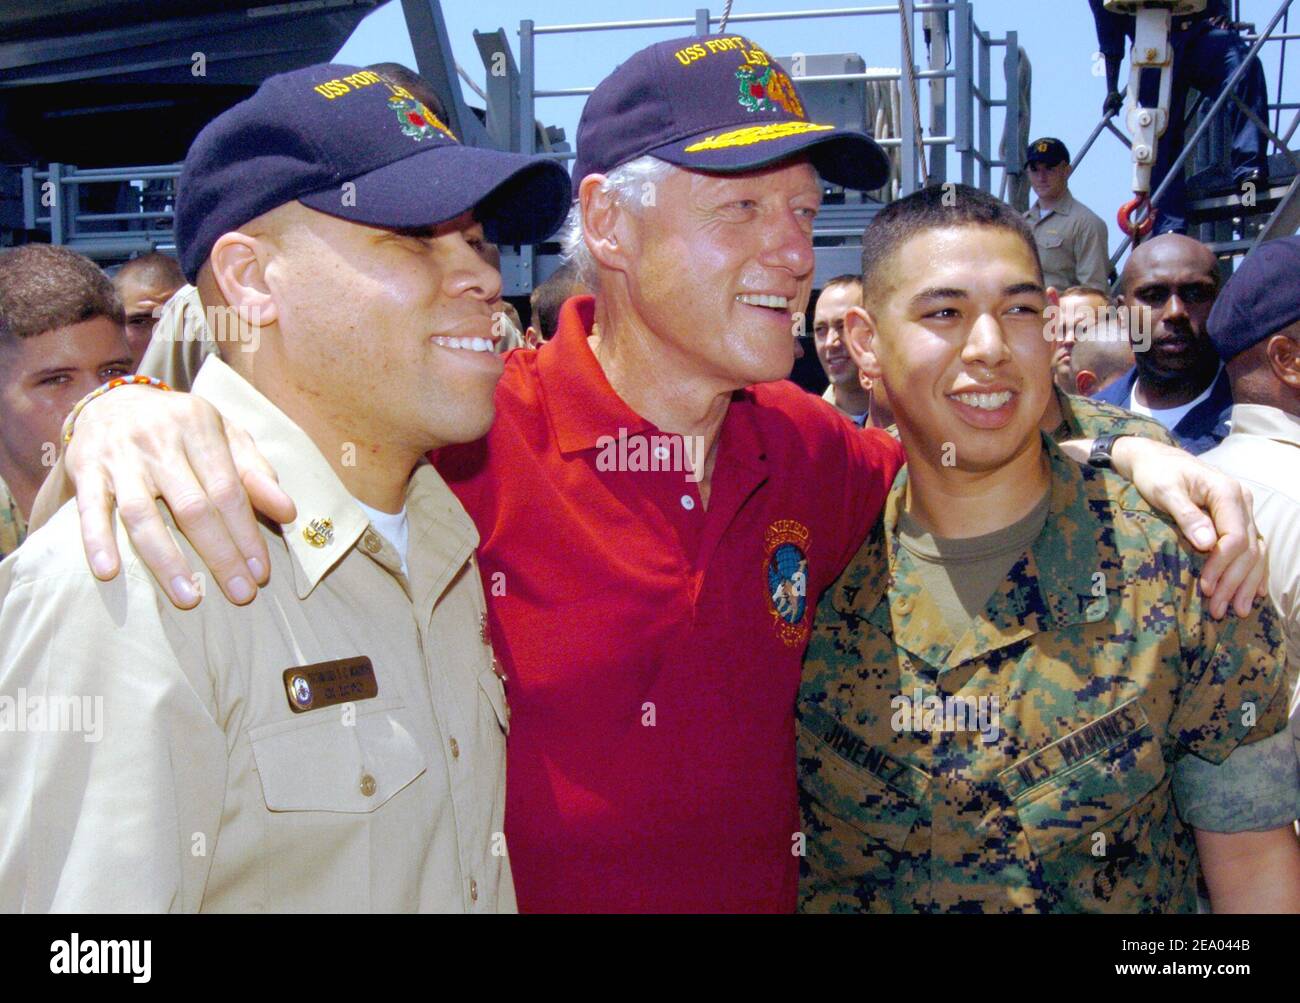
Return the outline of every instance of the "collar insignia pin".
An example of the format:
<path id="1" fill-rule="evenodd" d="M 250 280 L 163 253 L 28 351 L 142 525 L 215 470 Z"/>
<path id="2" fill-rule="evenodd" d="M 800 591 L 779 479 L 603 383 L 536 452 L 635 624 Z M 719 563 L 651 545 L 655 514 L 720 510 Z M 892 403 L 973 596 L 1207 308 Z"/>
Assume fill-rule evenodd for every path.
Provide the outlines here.
<path id="1" fill-rule="evenodd" d="M 312 519 L 303 530 L 303 535 L 308 543 L 317 548 L 323 548 L 332 542 L 334 533 L 332 520 L 328 518 Z"/>

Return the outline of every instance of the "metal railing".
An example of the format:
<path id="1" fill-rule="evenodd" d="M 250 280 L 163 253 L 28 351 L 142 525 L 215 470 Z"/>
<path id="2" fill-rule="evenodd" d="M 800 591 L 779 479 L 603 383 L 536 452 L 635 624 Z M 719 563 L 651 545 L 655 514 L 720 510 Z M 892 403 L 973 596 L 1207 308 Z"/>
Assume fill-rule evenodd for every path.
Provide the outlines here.
<path id="1" fill-rule="evenodd" d="M 60 163 L 51 163 L 47 169 L 22 168 L 23 224 L 26 230 L 48 229 L 51 243 L 68 245 L 93 258 L 123 257 L 160 248 L 174 248 L 173 228 L 175 184 L 181 169 L 180 164 L 135 167 L 83 169 Z M 129 209 L 108 212 L 84 210 L 83 204 L 86 187 L 113 184 L 117 202 L 133 203 Z"/>
<path id="2" fill-rule="evenodd" d="M 754 23 L 833 18 L 893 18 L 900 21 L 899 69 L 813 75 L 791 72 L 796 83 L 893 81 L 899 83 L 898 135 L 877 139 L 889 151 L 897 150 L 900 195 L 914 192 L 924 181 L 937 182 L 948 178 L 948 153 L 955 154 L 962 182 L 995 191 L 995 171 L 1003 171 L 1002 183 L 1024 171 L 1022 143 L 1008 141 L 1004 158 L 995 151 L 994 108 L 1005 109 L 1004 126 L 1018 137 L 1022 110 L 1019 90 L 1020 50 L 1016 31 L 998 38 L 977 28 L 970 0 L 927 2 L 900 0 L 894 3 L 865 6 L 731 14 L 727 30 Z M 697 8 L 692 16 L 545 25 L 522 19 L 518 29 L 519 60 L 516 68 L 512 55 L 479 46 L 490 81 L 503 60 L 510 79 L 500 87 L 496 110 L 489 100 L 488 123 L 499 122 L 497 135 L 510 135 L 514 151 L 570 160 L 576 155 L 566 150 L 538 150 L 537 101 L 589 95 L 594 86 L 538 89 L 536 81 L 538 39 L 567 33 L 674 28 L 692 29 L 697 36 L 716 31 L 722 20 L 707 8 Z M 860 208 L 848 204 L 825 206 L 816 226 L 818 280 L 859 267 Z M 555 255 L 538 256 L 532 247 L 522 247 L 516 252 L 503 250 L 502 269 L 507 292 L 528 291 L 558 263 Z M 909 79 L 930 85 L 928 115 L 920 116 Z M 1004 96 L 995 96 L 992 51 L 1005 48 L 1002 77 Z M 929 58 L 924 52 L 926 31 L 916 31 L 919 16 L 932 39 Z M 948 104 L 954 109 L 955 127 L 948 132 Z M 949 38 L 952 44 L 952 66 L 944 56 Z M 900 31 L 904 17 L 911 30 Z M 506 106 L 505 96 L 518 97 Z"/>
<path id="3" fill-rule="evenodd" d="M 901 0 L 881 5 L 733 14 L 727 29 L 755 23 L 834 18 L 893 18 L 899 22 L 899 69 L 813 75 L 792 74 L 799 83 L 892 81 L 899 83 L 897 135 L 880 138 L 881 145 L 897 154 L 900 194 L 913 192 L 925 178 L 933 182 L 947 179 L 951 152 L 962 181 L 994 192 L 996 183 L 1023 172 L 1021 143 L 1008 141 L 1006 157 L 997 154 L 994 109 L 1004 109 L 1006 127 L 1016 134 L 1022 113 L 1019 88 L 1020 52 L 1016 31 L 998 38 L 978 28 L 970 0 L 927 2 Z M 86 170 L 57 162 L 45 170 L 23 169 L 24 224 L 28 230 L 48 230 L 52 243 L 67 243 L 92 257 L 112 259 L 175 244 L 171 228 L 174 187 L 181 165 Z M 474 33 L 486 73 L 486 128 L 480 141 L 520 152 L 570 160 L 574 153 L 553 141 L 535 119 L 538 100 L 588 95 L 592 86 L 540 89 L 536 85 L 538 39 L 567 33 L 682 27 L 704 35 L 716 30 L 722 18 L 701 7 L 691 16 L 539 26 L 529 19 L 519 23 L 518 63 L 503 30 Z M 555 266 L 554 255 L 539 270 L 533 247 L 503 248 L 502 268 L 506 294 L 526 293 Z M 823 244 L 844 243 L 860 236 L 859 210 L 830 205 L 815 232 Z M 118 211 L 92 211 L 85 206 L 87 186 L 112 182 L 121 185 L 126 204 L 111 207 Z M 819 247 L 819 272 L 856 268 L 855 248 Z M 926 108 L 915 108 L 912 83 L 930 88 Z M 994 71 L 993 50 L 1005 49 L 1000 83 Z M 925 53 L 927 31 L 930 36 L 930 54 Z M 903 17 L 911 30 L 900 31 Z M 949 107 L 955 122 L 949 130 Z"/>
<path id="4" fill-rule="evenodd" d="M 945 81 L 945 93 L 931 99 L 928 127 L 919 140 L 910 87 L 900 86 L 899 136 L 880 140 L 882 146 L 900 150 L 902 195 L 912 192 L 921 184 L 922 168 L 919 150 L 930 148 L 926 177 L 946 178 L 946 157 L 950 148 L 959 156 L 962 182 L 992 190 L 994 168 L 1015 174 L 1023 170 L 1018 144 L 1009 144 L 1008 160 L 994 155 L 993 108 L 1005 108 L 1007 120 L 1017 121 L 1021 113 L 1018 85 L 1020 51 L 1016 31 L 999 38 L 980 30 L 974 21 L 971 0 L 928 2 L 902 0 L 898 3 L 870 6 L 733 14 L 728 25 L 795 20 L 878 17 L 907 18 L 913 29 L 899 46 L 900 69 L 821 75 L 791 74 L 797 83 L 895 81 L 905 86 L 909 74 L 917 82 Z M 567 33 L 690 27 L 698 35 L 709 34 L 722 19 L 707 8 L 697 8 L 692 16 L 545 25 L 527 19 L 519 23 L 518 115 L 512 123 L 516 151 L 572 160 L 574 153 L 537 151 L 536 100 L 590 95 L 593 86 L 547 89 L 536 88 L 537 42 L 540 37 Z M 916 17 L 930 15 L 953 15 L 952 41 L 955 66 L 951 69 L 931 59 L 929 68 L 918 68 Z M 1000 47 L 1008 50 L 1004 67 L 1005 97 L 994 97 L 991 51 Z M 947 130 L 947 84 L 951 79 L 957 128 L 950 135 Z"/>

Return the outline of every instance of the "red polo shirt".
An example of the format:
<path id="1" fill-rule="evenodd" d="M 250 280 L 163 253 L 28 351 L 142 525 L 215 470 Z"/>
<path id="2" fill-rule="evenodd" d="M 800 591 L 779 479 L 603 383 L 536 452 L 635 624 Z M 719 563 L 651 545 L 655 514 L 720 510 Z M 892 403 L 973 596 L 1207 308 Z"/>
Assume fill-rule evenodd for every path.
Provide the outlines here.
<path id="1" fill-rule="evenodd" d="M 793 703 L 816 599 L 856 552 L 903 460 L 901 446 L 882 431 L 860 431 L 815 397 L 786 382 L 736 392 L 721 429 L 708 509 L 682 467 L 680 438 L 662 434 L 615 395 L 587 343 L 595 300 L 582 296 L 563 305 L 557 337 L 539 350 L 511 352 L 496 394 L 496 420 L 485 440 L 441 451 L 437 465 L 477 525 L 494 644 L 508 676 L 511 728 L 508 746 L 506 833 L 521 911 L 794 911 L 797 880 L 797 808 Z"/>

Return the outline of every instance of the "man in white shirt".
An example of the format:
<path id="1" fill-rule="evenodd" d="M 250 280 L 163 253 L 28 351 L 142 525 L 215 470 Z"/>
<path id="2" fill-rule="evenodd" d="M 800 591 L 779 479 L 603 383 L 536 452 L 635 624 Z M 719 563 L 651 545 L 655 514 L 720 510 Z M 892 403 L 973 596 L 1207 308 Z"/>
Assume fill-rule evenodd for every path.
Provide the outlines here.
<path id="1" fill-rule="evenodd" d="M 1118 305 L 1139 309 L 1120 313 L 1129 318 L 1129 332 L 1137 363 L 1132 370 L 1095 397 L 1153 418 L 1170 430 L 1183 448 L 1195 454 L 1209 450 L 1227 435 L 1226 413 L 1233 403 L 1228 378 L 1206 333 L 1206 323 L 1221 286 L 1217 261 L 1210 249 L 1194 239 L 1178 234 L 1164 234 L 1140 245 L 1129 258 L 1122 274 Z"/>

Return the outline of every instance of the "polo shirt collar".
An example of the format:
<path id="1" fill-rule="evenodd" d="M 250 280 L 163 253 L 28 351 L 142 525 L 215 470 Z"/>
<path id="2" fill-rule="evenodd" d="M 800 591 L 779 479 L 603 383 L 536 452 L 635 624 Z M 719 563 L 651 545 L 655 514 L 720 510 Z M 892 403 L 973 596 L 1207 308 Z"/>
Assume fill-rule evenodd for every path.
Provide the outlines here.
<path id="1" fill-rule="evenodd" d="M 368 518 L 310 437 L 266 397 L 215 355 L 206 358 L 193 384 L 193 392 L 239 423 L 278 474 L 280 485 L 297 506 L 297 520 L 280 526 L 282 539 L 293 560 L 297 596 L 304 600 L 327 574 L 353 547 L 369 525 Z M 427 529 L 431 523 L 439 529 L 435 560 L 448 568 L 434 573 L 432 587 L 440 591 L 478 543 L 478 535 L 462 506 L 436 472 L 422 463 L 408 484 L 406 502 L 411 523 L 410 554 L 414 557 L 417 545 L 431 546 Z"/>
<path id="2" fill-rule="evenodd" d="M 1300 446 L 1300 418 L 1272 406 L 1249 404 L 1234 404 L 1231 413 L 1231 434 L 1249 434 L 1269 438 L 1289 445 Z"/>
<path id="3" fill-rule="evenodd" d="M 599 447 L 604 436 L 618 437 L 621 428 L 627 436 L 654 430 L 653 424 L 633 411 L 613 389 L 587 341 L 594 323 L 595 299 L 592 295 L 568 299 L 561 308 L 556 336 L 538 350 L 536 363 L 543 401 L 561 453 L 572 453 Z"/>

